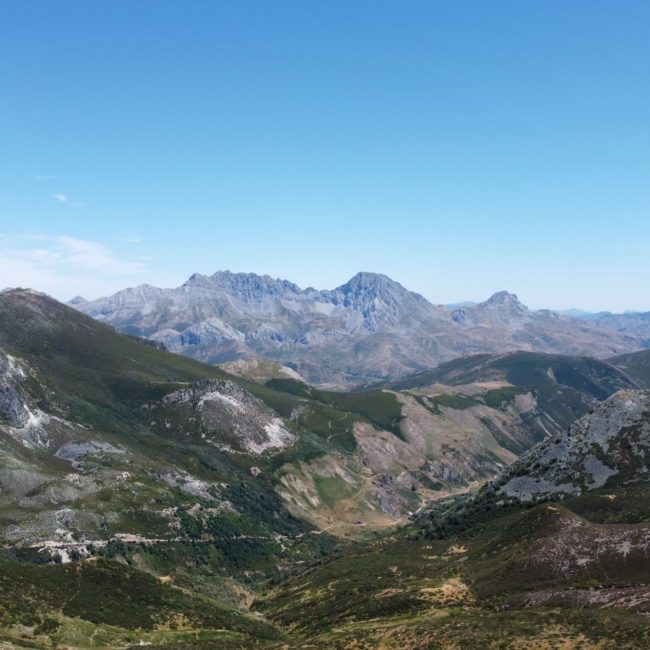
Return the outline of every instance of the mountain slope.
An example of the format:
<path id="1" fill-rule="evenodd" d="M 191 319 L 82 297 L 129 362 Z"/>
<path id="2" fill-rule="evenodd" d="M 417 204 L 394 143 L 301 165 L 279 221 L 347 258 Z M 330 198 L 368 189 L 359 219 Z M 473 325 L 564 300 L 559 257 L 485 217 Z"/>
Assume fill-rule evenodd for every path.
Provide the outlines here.
<path id="1" fill-rule="evenodd" d="M 504 473 L 503 477 L 474 496 L 439 502 L 416 517 L 416 526 L 363 548 L 349 548 L 342 557 L 292 577 L 269 593 L 259 606 L 280 628 L 291 629 L 316 646 L 331 647 L 470 648 L 475 647 L 643 649 L 650 643 L 650 564 L 646 556 L 650 547 L 650 509 L 647 498 L 650 439 L 650 392 L 625 391 L 615 394 L 574 425 L 569 433 L 541 443 Z M 515 478 L 562 488 L 542 494 L 531 491 L 530 496 L 543 496 L 544 503 L 507 503 L 507 488 Z M 612 470 L 604 482 L 590 480 L 594 453 Z M 572 485 L 571 496 L 555 503 L 551 500 L 566 494 L 565 485 Z M 556 448 L 557 463 L 544 461 L 550 450 Z"/>
<path id="2" fill-rule="evenodd" d="M 217 368 L 175 355 L 125 336 L 45 296 L 28 291 L 16 290 L 0 294 L 0 540 L 30 556 L 63 560 L 100 554 L 117 544 L 121 553 L 153 572 L 166 571 L 180 584 L 191 584 L 229 601 L 238 602 L 248 590 L 237 583 L 256 581 L 245 575 L 269 576 L 289 557 L 319 555 L 329 542 L 327 535 L 312 536 L 313 527 L 288 512 L 270 469 L 279 453 L 321 453 L 317 437 L 282 419 L 277 412 Z M 194 550 L 191 562 L 181 560 L 191 546 Z M 214 577 L 197 579 L 207 571 Z"/>
<path id="3" fill-rule="evenodd" d="M 33 291 L 0 293 L 0 350 L 5 350 L 0 410 L 4 415 L 5 470 L 0 471 L 7 486 L 5 526 L 12 539 L 50 540 L 65 554 L 67 533 L 104 543 L 110 536 L 136 534 L 172 538 L 179 518 L 166 515 L 170 487 L 188 496 L 187 508 L 203 498 L 202 508 L 222 508 L 219 518 L 232 518 L 227 509 L 238 497 L 231 486 L 241 484 L 245 492 L 244 510 L 257 510 L 255 502 L 264 491 L 273 497 L 277 518 L 268 520 L 268 534 L 300 534 L 300 525 L 289 522 L 287 512 L 338 535 L 360 533 L 400 521 L 428 499 L 469 489 L 478 482 L 492 478 L 538 440 L 559 432 L 594 406 L 596 397 L 622 386 L 618 370 L 593 361 L 601 371 L 597 392 L 588 382 L 558 389 L 558 385 L 480 386 L 413 391 L 375 390 L 351 394 L 323 391 L 280 375 L 262 384 L 228 376 L 220 369 L 163 351 L 122 334 Z M 527 356 L 513 356 L 510 365 L 526 378 Z M 103 514 L 107 487 L 117 481 L 107 519 Z M 557 368 L 571 367 L 572 359 L 554 359 Z M 153 500 L 162 504 L 152 512 L 144 504 Z M 251 301 L 259 290 L 255 285 L 246 290 Z M 203 516 L 199 528 L 214 525 Z M 544 364 L 532 380 L 545 375 Z M 23 505 L 34 509 L 28 516 Z"/>
<path id="4" fill-rule="evenodd" d="M 101 559 L 69 564 L 39 565 L 0 560 L 0 641 L 4 647 L 84 647 L 130 647 L 172 642 L 200 636 L 211 643 L 213 648 L 243 648 L 259 642 L 280 640 L 283 636 L 268 623 L 207 598 L 177 589 L 149 574 L 114 560 Z"/>
<path id="5" fill-rule="evenodd" d="M 532 449 L 500 477 L 497 494 L 519 499 L 534 499 L 575 495 L 607 485 L 612 487 L 635 482 L 647 482 L 650 470 L 650 392 L 620 391 L 597 407 L 594 412 L 581 418 L 563 435 L 554 439 L 549 439 Z"/>
<path id="6" fill-rule="evenodd" d="M 547 438 L 524 454 L 495 480 L 486 484 L 475 497 L 460 505 L 452 515 L 424 514 L 425 528 L 429 525 L 433 531 L 447 530 L 450 519 L 462 526 L 472 525 L 475 518 L 482 519 L 496 505 L 505 508 L 521 504 L 560 500 L 580 514 L 600 519 L 608 512 L 606 521 L 650 521 L 650 510 L 645 498 L 650 472 L 650 391 L 636 390 L 621 390 L 596 406 L 591 412 L 578 419 L 568 430 Z"/>
<path id="7" fill-rule="evenodd" d="M 121 291 L 112 296 L 92 301 L 75 301 L 72 306 L 124 332 L 148 337 L 163 343 L 171 350 L 212 364 L 242 359 L 266 358 L 290 366 L 309 381 L 334 388 L 399 377 L 465 354 L 524 350 L 605 357 L 640 349 L 644 342 L 637 336 L 596 327 L 588 322 L 544 310 L 532 312 L 512 294 L 500 291 L 485 302 L 454 309 L 436 306 L 382 274 L 360 273 L 333 291 L 303 290 L 288 281 L 252 274 L 236 274 L 225 271 L 209 276 L 194 274 L 180 288 L 162 289 L 146 285 Z"/>
<path id="8" fill-rule="evenodd" d="M 266 384 L 339 409 L 364 411 L 367 424 L 352 426 L 354 445 L 351 458 L 319 468 L 317 463 L 290 465 L 291 481 L 299 477 L 301 489 L 292 493 L 297 507 L 306 512 L 322 499 L 325 517 L 333 516 L 325 507 L 328 495 L 320 493 L 317 486 L 327 476 L 328 485 L 342 494 L 355 495 L 347 519 L 366 522 L 378 516 L 358 506 L 379 500 L 380 509 L 394 516 L 416 508 L 415 497 L 436 499 L 448 492 L 466 491 L 477 482 L 492 478 L 524 451 L 545 438 L 562 434 L 576 418 L 583 416 L 614 391 L 636 386 L 628 377 L 609 364 L 591 359 L 526 353 L 499 356 L 479 356 L 444 364 L 437 375 L 454 385 L 429 384 L 432 378 L 428 372 L 403 382 L 405 386 L 418 386 L 407 390 L 394 390 L 403 387 L 399 382 L 385 389 L 346 396 L 319 390 L 289 379 L 273 379 Z M 372 485 L 364 487 L 364 477 L 372 477 Z M 344 514 L 339 501 L 336 505 L 339 518 Z M 478 373 L 480 381 L 465 383 Z M 349 422 L 343 413 L 341 424 Z"/>
<path id="9" fill-rule="evenodd" d="M 549 380 L 546 357 L 530 365 L 527 355 L 514 355 L 504 367 L 517 384 L 498 379 L 470 384 L 342 393 L 324 391 L 278 373 L 263 384 L 229 376 L 218 368 L 175 355 L 126 335 L 33 291 L 0 292 L 0 540 L 0 642 L 12 646 L 123 647 L 140 643 L 169 648 L 318 647 L 458 647 L 458 634 L 475 648 L 497 641 L 505 628 L 521 648 L 527 642 L 612 638 L 640 648 L 647 629 L 634 611 L 645 611 L 646 592 L 625 585 L 634 575 L 646 580 L 642 560 L 649 511 L 643 481 L 645 428 L 604 450 L 613 453 L 617 471 L 603 487 L 567 496 L 558 512 L 525 508 L 502 494 L 483 498 L 499 481 L 467 501 L 468 495 L 540 440 L 561 440 L 571 419 L 616 403 L 621 393 L 599 407 L 595 394 L 630 380 L 611 365 L 588 360 L 552 359 L 553 372 L 575 367 L 566 384 Z M 597 594 L 618 609 L 573 616 L 579 598 L 592 598 L 583 587 L 592 576 L 612 582 Z M 421 531 L 443 538 L 409 541 L 403 534 L 377 540 L 377 532 L 390 531 L 430 498 L 433 506 L 415 516 Z M 554 583 L 546 549 L 555 549 L 572 560 Z M 268 621 L 248 612 L 255 598 Z M 432 515 L 448 528 L 428 530 Z M 559 614 L 527 603 L 549 602 Z M 598 555 L 587 554 L 606 535 Z M 636 432 L 635 421 L 627 418 L 624 429 Z M 352 534 L 366 543 L 340 541 Z M 466 527 L 449 520 L 469 517 Z M 635 602 L 619 611 L 621 598 Z M 549 383 L 526 384 L 546 376 Z"/>
<path id="10" fill-rule="evenodd" d="M 597 399 L 604 399 L 617 390 L 637 387 L 634 381 L 614 364 L 588 357 L 577 357 L 526 352 L 513 352 L 500 355 L 482 354 L 460 358 L 440 365 L 432 370 L 406 377 L 390 384 L 392 388 L 400 390 L 421 388 L 438 384 L 453 386 L 476 383 L 504 382 L 512 386 L 559 385 L 585 392 Z"/>
<path id="11" fill-rule="evenodd" d="M 610 364 L 620 369 L 635 380 L 641 387 L 650 389 L 650 350 L 644 350 L 639 352 L 618 356 L 607 360 Z"/>

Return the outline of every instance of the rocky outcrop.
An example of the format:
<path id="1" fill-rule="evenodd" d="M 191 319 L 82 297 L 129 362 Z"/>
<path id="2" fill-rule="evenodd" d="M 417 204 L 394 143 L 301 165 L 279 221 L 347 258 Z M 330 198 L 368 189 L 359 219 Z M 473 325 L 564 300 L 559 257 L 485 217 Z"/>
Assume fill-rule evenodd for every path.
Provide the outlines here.
<path id="1" fill-rule="evenodd" d="M 650 472 L 650 391 L 620 391 L 596 407 L 592 413 L 581 418 L 563 435 L 548 439 L 532 449 L 511 466 L 491 489 L 506 498 L 513 498 L 526 501 L 535 499 L 567 496 L 602 487 L 611 479 L 615 481 L 618 476 L 627 483 L 647 479 Z"/>
<path id="2" fill-rule="evenodd" d="M 11 426 L 18 427 L 22 427 L 28 422 L 29 414 L 22 397 L 14 385 L 16 378 L 21 376 L 22 371 L 15 360 L 11 357 L 0 353 L 0 418 L 4 418 Z"/>
<path id="3" fill-rule="evenodd" d="M 189 388 L 179 390 L 167 395 L 163 398 L 159 416 L 164 418 L 168 423 L 167 409 L 179 409 L 186 420 L 196 423 L 196 431 L 203 440 L 225 450 L 259 455 L 265 452 L 280 451 L 294 442 L 295 436 L 286 427 L 284 423 L 271 409 L 240 385 L 230 381 L 218 380 L 204 380 L 195 383 Z"/>
<path id="4" fill-rule="evenodd" d="M 0 383 L 0 417 L 4 417 L 11 426 L 17 427 L 21 427 L 25 425 L 29 418 L 29 414 L 21 397 L 17 390 L 12 386 L 6 383 Z"/>

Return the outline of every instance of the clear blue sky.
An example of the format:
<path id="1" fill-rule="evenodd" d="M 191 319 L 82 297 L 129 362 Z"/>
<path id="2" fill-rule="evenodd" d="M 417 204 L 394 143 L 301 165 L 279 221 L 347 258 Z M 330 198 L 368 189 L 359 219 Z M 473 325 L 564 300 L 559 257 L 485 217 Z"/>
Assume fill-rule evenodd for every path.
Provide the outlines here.
<path id="1" fill-rule="evenodd" d="M 125 2 L 4 0 L 0 6 L 0 286 L 30 285 L 65 299 L 79 293 L 91 298 L 133 284 L 179 285 L 193 272 L 211 273 L 219 269 L 265 273 L 322 289 L 337 286 L 359 270 L 383 272 L 438 303 L 484 298 L 499 289 L 511 290 L 532 307 L 650 310 L 650 1 L 412 1 L 352 0 Z"/>

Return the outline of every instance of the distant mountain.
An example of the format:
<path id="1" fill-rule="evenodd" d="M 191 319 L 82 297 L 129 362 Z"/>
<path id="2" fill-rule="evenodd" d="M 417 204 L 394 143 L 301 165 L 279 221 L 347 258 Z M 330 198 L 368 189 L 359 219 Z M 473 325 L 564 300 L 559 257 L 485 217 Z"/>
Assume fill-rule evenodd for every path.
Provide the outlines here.
<path id="1" fill-rule="evenodd" d="M 581 309 L 573 308 L 569 308 L 571 309 L 555 310 L 559 313 L 563 315 L 570 316 L 578 318 L 588 318 L 596 314 Z"/>
<path id="2" fill-rule="evenodd" d="M 578 309 L 570 309 L 559 312 L 563 315 L 574 317 L 589 323 L 606 331 L 614 332 L 620 335 L 633 337 L 640 340 L 644 348 L 650 348 L 650 312 L 626 311 L 622 313 L 615 313 L 607 311 L 595 312 L 589 312 Z"/>
<path id="3" fill-rule="evenodd" d="M 341 387 L 394 378 L 436 366 L 441 362 L 472 353 L 523 350 L 606 357 L 642 349 L 645 340 L 637 335 L 617 332 L 547 310 L 531 311 L 513 294 L 500 291 L 484 302 L 451 309 L 435 305 L 382 274 L 359 273 L 335 290 L 301 289 L 293 283 L 265 276 L 220 271 L 211 276 L 194 274 L 180 288 L 162 289 L 148 285 L 123 290 L 109 297 L 88 302 L 76 299 L 70 305 L 124 332 L 160 341 L 170 350 L 213 364 L 242 359 L 266 358 L 289 366 L 309 381 L 325 386 Z"/>
<path id="4" fill-rule="evenodd" d="M 616 314 L 608 312 L 600 312 L 579 317 L 591 324 L 603 329 L 605 331 L 610 331 L 620 335 L 633 337 L 641 341 L 643 347 L 647 348 L 650 347 L 650 312 L 627 312 L 620 314 Z"/>
<path id="5" fill-rule="evenodd" d="M 604 399 L 617 390 L 639 387 L 639 383 L 614 364 L 588 357 L 575 357 L 527 352 L 513 352 L 504 354 L 478 354 L 449 361 L 432 370 L 405 377 L 388 385 L 397 390 L 421 388 L 437 384 L 452 386 L 459 386 L 476 383 L 505 382 L 514 386 L 529 386 L 552 385 L 564 386 L 587 393 L 596 399 Z M 628 356 L 644 355 L 645 351 Z"/>

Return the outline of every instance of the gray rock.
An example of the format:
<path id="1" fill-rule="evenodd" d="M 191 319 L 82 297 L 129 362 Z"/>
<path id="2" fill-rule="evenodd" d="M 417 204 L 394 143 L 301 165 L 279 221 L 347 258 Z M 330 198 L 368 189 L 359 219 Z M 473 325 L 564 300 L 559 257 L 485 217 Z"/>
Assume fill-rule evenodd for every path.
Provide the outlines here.
<path id="1" fill-rule="evenodd" d="M 618 392 L 595 408 L 593 412 L 580 419 L 562 436 L 547 439 L 525 454 L 503 474 L 495 489 L 500 494 L 524 500 L 540 497 L 567 496 L 602 487 L 613 477 L 624 471 L 628 474 L 626 480 L 646 480 L 647 462 L 650 457 L 650 391 L 623 390 Z"/>
<path id="2" fill-rule="evenodd" d="M 19 392 L 12 386 L 7 383 L 0 383 L 0 416 L 3 416 L 11 426 L 20 428 L 26 425 L 29 419 L 29 413 Z"/>

